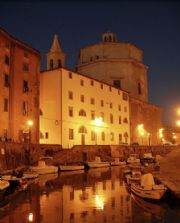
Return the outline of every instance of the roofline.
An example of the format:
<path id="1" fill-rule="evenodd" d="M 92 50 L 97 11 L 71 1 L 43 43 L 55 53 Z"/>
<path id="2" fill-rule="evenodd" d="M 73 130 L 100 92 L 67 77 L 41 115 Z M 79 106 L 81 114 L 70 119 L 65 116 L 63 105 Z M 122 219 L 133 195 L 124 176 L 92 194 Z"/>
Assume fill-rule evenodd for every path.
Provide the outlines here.
<path id="1" fill-rule="evenodd" d="M 84 74 L 68 69 L 70 68 L 60 67 L 62 68 L 57 68 L 50 70 L 39 71 L 41 72 L 39 73 L 43 73 L 56 70 L 60 70 L 63 69 L 68 71 L 71 72 L 75 73 L 79 75 L 87 78 L 98 82 L 104 84 L 117 90 L 123 91 L 124 92 L 128 94 L 129 96 L 129 92 L 119 88 L 114 87 L 114 86 L 109 84 L 105 82 L 103 82 L 99 80 Z"/>
<path id="2" fill-rule="evenodd" d="M 0 32 L 4 33 L 6 35 L 12 40 L 18 43 L 18 44 L 24 46 L 22 47 L 30 48 L 28 49 L 34 52 L 34 53 L 39 54 L 37 55 L 41 57 L 41 55 L 40 51 L 37 50 L 26 43 L 25 43 L 18 39 L 13 36 L 3 28 L 0 26 Z"/>
<path id="3" fill-rule="evenodd" d="M 87 44 L 89 45 L 80 48 L 80 50 L 83 49 L 95 46 L 96 45 L 105 44 L 103 45 L 111 44 L 112 45 L 119 44 L 123 43 L 124 44 L 130 45 L 137 48 L 139 50 L 143 52 L 143 50 L 139 47 L 138 47 L 132 43 L 130 42 L 104 42 L 102 41 L 97 43 L 91 44 Z"/>

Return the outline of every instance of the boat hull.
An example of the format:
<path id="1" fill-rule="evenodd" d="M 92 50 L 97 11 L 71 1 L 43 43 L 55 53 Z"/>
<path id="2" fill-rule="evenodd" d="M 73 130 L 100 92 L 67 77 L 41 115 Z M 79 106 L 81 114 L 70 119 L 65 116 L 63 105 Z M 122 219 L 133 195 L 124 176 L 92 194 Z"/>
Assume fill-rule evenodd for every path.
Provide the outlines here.
<path id="1" fill-rule="evenodd" d="M 33 166 L 35 167 L 32 167 L 32 170 L 41 175 L 45 174 L 58 173 L 58 167 L 54 166 L 48 166 L 42 167 L 36 166 L 38 167 Z"/>
<path id="2" fill-rule="evenodd" d="M 105 167 L 109 167 L 110 166 L 109 162 L 87 162 L 86 164 L 88 168 L 96 168 Z"/>
<path id="3" fill-rule="evenodd" d="M 70 171 L 83 170 L 85 168 L 84 165 L 75 165 L 77 166 L 73 165 L 60 165 L 59 167 L 60 171 Z"/>

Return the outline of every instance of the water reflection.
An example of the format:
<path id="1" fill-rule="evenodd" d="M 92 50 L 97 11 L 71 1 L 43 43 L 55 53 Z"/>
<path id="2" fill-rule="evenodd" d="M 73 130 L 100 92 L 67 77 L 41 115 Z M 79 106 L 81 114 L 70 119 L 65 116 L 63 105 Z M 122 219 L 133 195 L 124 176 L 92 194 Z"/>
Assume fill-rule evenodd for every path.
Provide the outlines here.
<path id="1" fill-rule="evenodd" d="M 167 219 L 173 214 L 179 222 L 179 217 L 174 210 L 168 209 L 162 205 L 150 203 L 134 196 L 130 195 L 123 180 L 123 176 L 122 169 L 119 167 L 95 169 L 86 172 L 82 171 L 47 175 L 40 177 L 39 182 L 33 185 L 25 192 L 24 192 L 5 207 L 0 210 L 0 223 L 25 223 L 29 222 L 40 223 L 79 223 L 83 222 L 92 223 L 120 223 L 127 223 L 134 222 L 134 223 L 147 222 L 168 222 Z"/>

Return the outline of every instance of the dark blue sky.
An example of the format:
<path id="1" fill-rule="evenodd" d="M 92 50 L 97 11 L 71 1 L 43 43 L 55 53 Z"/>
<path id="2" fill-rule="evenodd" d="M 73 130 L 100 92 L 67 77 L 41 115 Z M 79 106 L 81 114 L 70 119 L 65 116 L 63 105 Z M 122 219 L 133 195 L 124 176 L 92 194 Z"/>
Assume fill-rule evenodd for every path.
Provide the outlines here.
<path id="1" fill-rule="evenodd" d="M 78 53 L 80 48 L 93 43 L 101 41 L 101 34 L 107 31 L 116 32 L 119 37 L 119 41 L 132 43 L 143 50 L 144 62 L 149 68 L 148 74 L 149 96 L 149 102 L 153 104 L 161 106 L 164 110 L 164 122 L 173 124 L 177 118 L 175 110 L 180 104 L 180 3 L 174 1 L 144 2 L 140 1 L 135 2 L 131 1 L 127 2 L 112 2 L 108 1 L 96 2 L 92 1 L 86 2 L 81 1 L 55 2 L 46 1 L 42 2 L 40 1 L 36 3 L 10 2 L 0 2 L 0 26 L 17 38 L 27 43 L 41 52 L 43 57 L 42 69 L 45 69 L 45 55 L 49 50 L 51 46 L 54 34 L 58 34 L 61 46 L 63 50 L 67 55 L 66 66 L 71 69 L 74 69 L 77 59 Z"/>

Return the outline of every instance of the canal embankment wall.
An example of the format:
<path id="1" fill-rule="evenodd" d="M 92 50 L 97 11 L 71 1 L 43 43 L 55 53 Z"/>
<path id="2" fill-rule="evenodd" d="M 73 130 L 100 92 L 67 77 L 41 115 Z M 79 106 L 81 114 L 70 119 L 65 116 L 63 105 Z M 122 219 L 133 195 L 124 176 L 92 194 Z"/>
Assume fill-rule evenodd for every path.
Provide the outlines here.
<path id="1" fill-rule="evenodd" d="M 19 167 L 30 164 L 31 165 L 36 164 L 40 157 L 45 156 L 53 156 L 53 164 L 72 163 L 81 163 L 87 161 L 85 160 L 92 161 L 95 159 L 95 156 L 100 156 L 102 161 L 110 161 L 117 157 L 122 161 L 127 159 L 130 154 L 135 154 L 139 157 L 141 157 L 143 153 L 152 152 L 153 156 L 157 155 L 161 155 L 163 157 L 173 150 L 180 147 L 176 146 L 134 146 L 116 145 L 112 146 L 106 145 L 79 145 L 75 146 L 71 149 L 64 149 L 59 145 L 35 144 L 21 144 L 17 143 L 1 142 L 0 145 L 0 171 L 18 168 Z"/>

